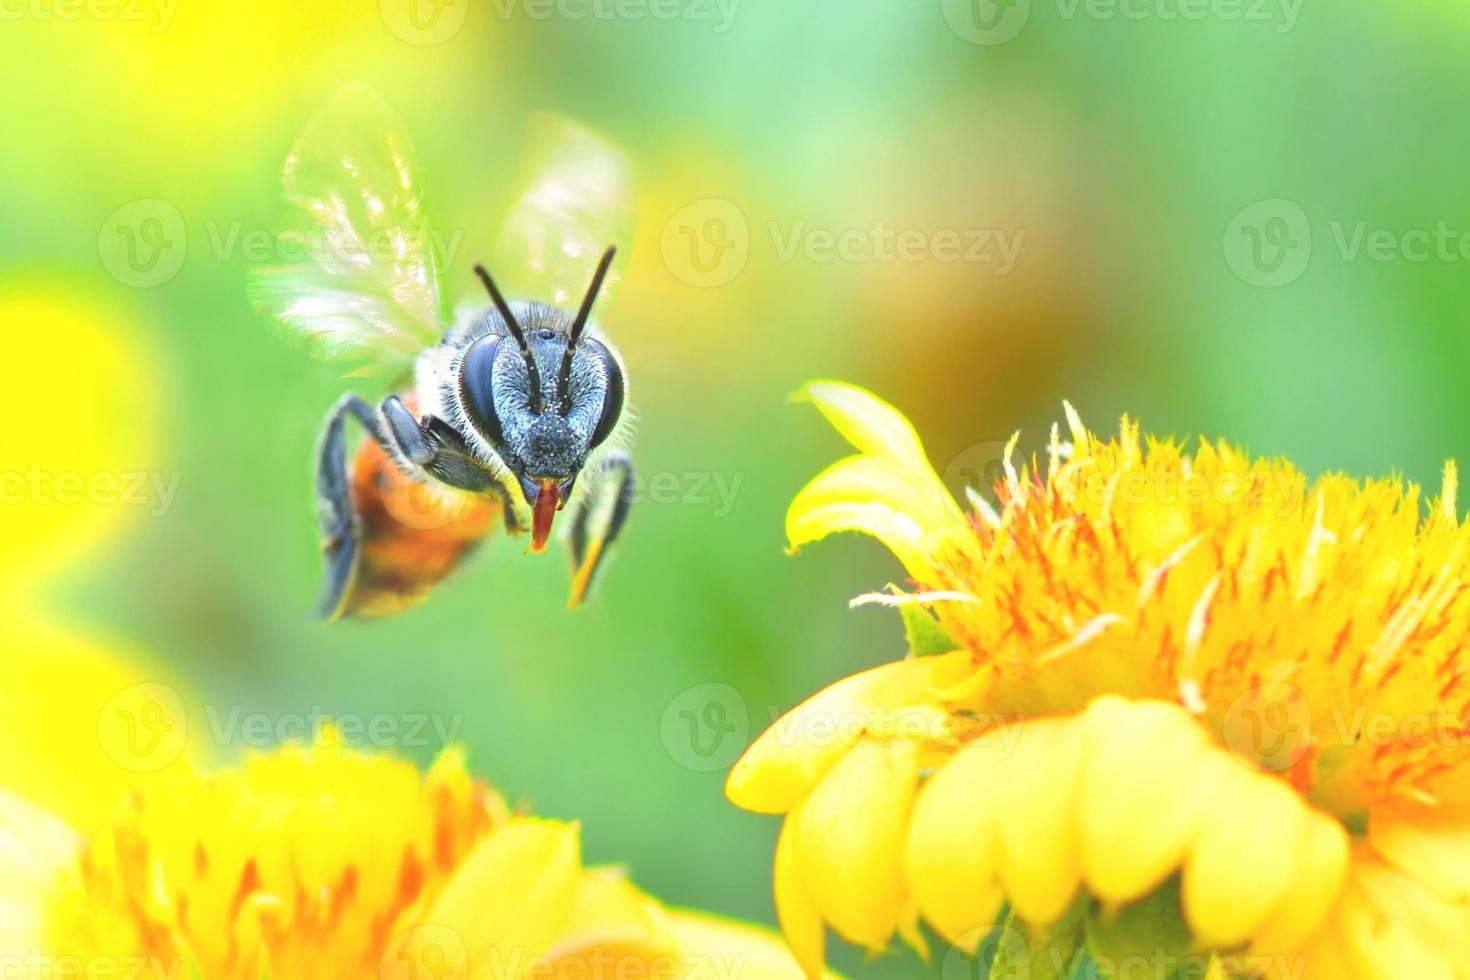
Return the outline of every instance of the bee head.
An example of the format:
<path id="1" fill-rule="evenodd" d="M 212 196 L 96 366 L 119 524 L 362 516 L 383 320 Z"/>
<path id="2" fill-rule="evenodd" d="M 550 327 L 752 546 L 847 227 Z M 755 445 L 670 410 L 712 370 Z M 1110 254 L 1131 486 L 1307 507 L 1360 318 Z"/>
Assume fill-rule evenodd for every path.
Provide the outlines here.
<path id="1" fill-rule="evenodd" d="M 564 504 L 589 454 L 611 434 L 621 415 L 624 396 L 623 369 L 604 344 L 583 335 L 590 311 L 615 252 L 610 247 L 599 262 L 591 287 L 574 319 L 551 307 L 534 306 L 531 310 L 532 329 L 527 334 L 482 266 L 475 269 L 495 303 L 506 332 L 491 332 L 475 341 L 466 352 L 460 371 L 461 399 L 470 423 L 497 451 L 517 477 L 532 514 L 532 550 L 543 550 L 554 515 Z"/>

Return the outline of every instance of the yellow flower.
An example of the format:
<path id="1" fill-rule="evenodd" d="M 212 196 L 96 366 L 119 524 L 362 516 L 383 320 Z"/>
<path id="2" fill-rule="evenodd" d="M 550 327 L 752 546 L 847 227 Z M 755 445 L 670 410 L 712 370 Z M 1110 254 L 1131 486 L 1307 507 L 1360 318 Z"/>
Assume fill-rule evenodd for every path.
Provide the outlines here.
<path id="1" fill-rule="evenodd" d="M 135 485 L 157 486 L 153 455 L 158 367 L 146 354 L 147 346 L 123 317 L 63 296 L 76 288 L 48 292 L 0 290 L 0 322 L 18 325 L 7 335 L 7 356 L 0 360 L 0 416 L 10 420 L 0 444 L 0 647 L 0 715 L 18 736 L 0 741 L 0 771 L 8 788 L 73 823 L 91 819 L 97 793 L 120 794 L 136 775 L 118 761 L 120 715 L 143 691 L 139 674 L 115 654 L 119 643 L 73 625 L 51 607 L 45 590 L 57 575 L 92 555 L 113 530 L 145 516 L 160 500 L 139 501 Z M 159 718 L 162 725 L 176 724 L 178 718 Z"/>
<path id="2" fill-rule="evenodd" d="M 426 774 L 393 757 L 347 750 L 330 730 L 314 745 L 252 756 L 240 768 L 206 775 L 176 773 L 141 786 L 109 807 L 110 820 L 96 832 L 82 835 L 20 798 L 0 791 L 0 963 L 16 964 L 35 977 L 108 976 L 228 978 L 485 978 L 489 980 L 730 976 L 763 980 L 800 976 L 795 962 L 775 937 L 758 929 L 660 905 L 613 869 L 586 869 L 580 863 L 577 825 L 513 814 L 493 791 L 472 779 L 455 749 L 444 753 Z"/>
<path id="3" fill-rule="evenodd" d="M 876 535 L 902 560 L 916 591 L 867 599 L 901 606 L 910 630 L 938 647 L 839 681 L 775 723 L 731 770 L 726 792 L 742 808 L 786 815 L 773 870 L 779 916 L 795 954 L 810 973 L 821 968 L 825 927 L 876 951 L 899 931 L 919 944 L 919 918 L 953 944 L 972 949 L 1005 902 L 1034 935 L 1087 907 L 1100 922 L 1177 891 L 1174 914 L 1217 975 L 1450 978 L 1470 973 L 1470 532 L 1457 518 L 1452 464 L 1441 497 L 1423 508 L 1418 488 L 1398 481 L 1308 480 L 1283 461 L 1253 459 L 1225 444 L 1204 443 L 1191 455 L 1174 442 L 1146 439 L 1126 418 L 1115 440 L 1088 433 L 1069 405 L 1067 439 L 1054 427 L 1045 464 L 1018 465 L 1008 444 L 994 503 L 972 491 L 970 513 L 959 509 L 928 463 L 914 430 L 897 411 L 860 389 L 824 381 L 805 393 L 860 452 L 821 473 L 793 502 L 786 525 L 793 549 L 838 530 Z"/>

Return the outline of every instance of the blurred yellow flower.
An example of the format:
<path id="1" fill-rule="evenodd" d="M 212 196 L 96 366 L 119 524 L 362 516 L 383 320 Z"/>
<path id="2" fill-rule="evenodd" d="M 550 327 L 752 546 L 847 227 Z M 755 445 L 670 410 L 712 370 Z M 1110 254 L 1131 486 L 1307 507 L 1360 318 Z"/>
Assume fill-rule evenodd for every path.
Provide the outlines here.
<path id="1" fill-rule="evenodd" d="M 115 654 L 116 644 L 67 624 L 49 607 L 45 590 L 61 570 L 95 552 L 113 529 L 142 517 L 161 504 L 147 489 L 166 483 L 151 463 L 157 410 L 157 368 L 124 318 L 63 296 L 58 291 L 0 291 L 0 322 L 18 325 L 7 337 L 7 357 L 0 361 L 0 415 L 9 420 L 0 452 L 0 636 L 6 655 L 0 658 L 0 714 L 21 737 L 0 741 L 0 768 L 9 789 L 74 823 L 92 820 L 98 793 L 121 794 L 143 769 L 161 769 L 182 759 L 182 744 L 149 765 L 127 756 L 129 710 L 145 691 L 139 675 Z M 152 699 L 159 729 L 183 730 L 162 701 Z"/>
<path id="2" fill-rule="evenodd" d="M 0 962 L 20 964 L 31 976 L 96 975 L 226 978 L 292 977 L 471 978 L 611 978 L 737 976 L 754 980 L 801 975 L 780 940 L 764 931 L 693 912 L 668 909 L 635 888 L 616 870 L 581 867 L 577 825 L 512 814 L 498 795 L 469 775 L 457 750 L 446 751 L 426 774 L 393 757 L 346 750 L 330 729 L 316 744 L 249 757 L 241 768 L 204 775 L 176 772 L 138 788 L 107 808 L 112 817 L 97 833 L 79 834 L 45 811 L 0 790 Z"/>
<path id="3" fill-rule="evenodd" d="M 1423 511 L 1417 486 L 1328 476 L 1311 483 L 1284 461 L 1252 459 L 1225 444 L 1203 443 L 1191 456 L 1175 443 L 1144 438 L 1126 418 L 1116 440 L 1090 434 L 1069 406 L 1067 438 L 1054 427 L 1045 466 L 1014 461 L 1014 437 L 998 457 L 997 503 L 971 492 L 969 513 L 958 507 L 929 465 L 913 428 L 896 410 L 860 389 L 824 381 L 804 392 L 859 452 L 817 476 L 794 500 L 786 524 L 793 549 L 838 530 L 876 535 L 901 559 L 917 591 L 864 599 L 900 606 L 918 654 L 839 681 L 775 723 L 731 770 L 726 792 L 742 808 L 787 815 L 775 854 L 775 892 L 783 930 L 806 970 L 821 969 L 825 923 L 846 939 L 878 951 L 899 931 L 922 947 L 915 923 L 924 919 L 952 944 L 972 950 L 1005 903 L 1030 930 L 1074 930 L 1163 900 L 1191 950 L 1217 953 L 1216 975 L 1433 978 L 1466 976 L 1470 966 L 1470 663 L 1470 531 L 1456 516 L 1456 470 L 1446 467 L 1444 492 Z"/>

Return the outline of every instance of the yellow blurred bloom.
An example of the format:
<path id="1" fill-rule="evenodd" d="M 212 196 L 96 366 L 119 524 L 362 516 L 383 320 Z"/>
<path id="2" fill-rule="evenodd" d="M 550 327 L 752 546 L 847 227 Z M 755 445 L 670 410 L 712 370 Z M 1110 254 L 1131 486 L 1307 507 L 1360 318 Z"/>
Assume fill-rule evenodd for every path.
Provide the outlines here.
<path id="1" fill-rule="evenodd" d="M 1441 496 L 1424 510 L 1416 486 L 1329 476 L 1311 483 L 1284 461 L 1252 459 L 1227 445 L 1204 443 L 1191 455 L 1175 443 L 1144 438 L 1129 420 L 1111 441 L 1089 433 L 1068 406 L 1068 437 L 1054 428 L 1045 465 L 1018 466 L 1008 445 L 994 503 L 972 493 L 970 513 L 957 506 L 933 471 L 911 426 L 897 411 L 860 389 L 824 381 L 805 393 L 860 452 L 822 472 L 793 502 L 786 525 L 793 549 L 838 530 L 876 535 L 903 561 L 916 592 L 882 598 L 950 647 L 867 671 L 834 684 L 771 726 L 732 769 L 726 791 L 743 808 L 787 815 L 774 860 L 777 907 L 790 945 L 809 972 L 821 968 L 825 924 L 847 939 L 877 951 L 924 919 L 951 943 L 972 949 L 1004 904 L 1035 930 L 1055 925 L 1081 902 L 1095 902 L 1103 918 L 1172 887 L 1194 949 L 1248 960 L 1255 975 L 1350 977 L 1460 977 L 1470 972 L 1470 660 L 1470 530 L 1458 520 L 1452 464 Z M 1228 976 L 1232 959 L 1210 968 Z"/>
<path id="2" fill-rule="evenodd" d="M 60 295 L 28 291 L 0 291 L 0 322 L 21 325 L 7 337 L 8 356 L 0 362 L 0 416 L 11 420 L 0 448 L 0 644 L 0 714 L 20 736 L 0 741 L 0 767 L 7 788 L 75 824 L 93 819 L 97 794 L 120 795 L 142 769 L 161 769 L 181 758 L 183 745 L 169 745 L 152 766 L 128 756 L 129 710 L 145 691 L 140 676 L 115 653 L 116 644 L 59 621 L 64 618 L 48 607 L 46 589 L 57 573 L 96 551 L 112 530 L 144 516 L 163 502 L 140 489 L 170 484 L 151 464 L 157 406 L 157 368 L 125 319 Z M 159 728 L 182 732 L 180 715 L 169 716 L 163 701 L 152 699 Z"/>
<path id="3" fill-rule="evenodd" d="M 775 937 L 760 930 L 662 906 L 613 870 L 581 867 L 577 825 L 513 814 L 494 792 L 468 775 L 459 752 L 450 749 L 424 774 L 402 759 L 347 750 L 329 730 L 317 744 L 249 757 L 241 768 L 204 775 L 177 772 L 139 787 L 107 808 L 111 818 L 97 832 L 81 835 L 41 809 L 0 791 L 0 962 L 18 964 L 31 976 L 102 975 L 226 978 L 295 977 L 342 978 L 613 978 L 735 976 L 757 980 L 799 976 L 797 965 Z"/>

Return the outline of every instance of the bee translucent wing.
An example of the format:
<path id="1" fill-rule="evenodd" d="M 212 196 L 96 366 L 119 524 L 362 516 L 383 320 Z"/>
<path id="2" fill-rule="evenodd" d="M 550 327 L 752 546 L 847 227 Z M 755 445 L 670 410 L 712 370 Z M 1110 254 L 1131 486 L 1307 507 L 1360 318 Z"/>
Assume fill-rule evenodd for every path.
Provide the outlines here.
<path id="1" fill-rule="evenodd" d="M 257 310 L 276 319 L 315 355 L 328 360 L 351 361 L 367 369 L 403 370 L 420 350 L 440 340 L 444 319 L 440 296 L 440 260 L 423 212 L 407 127 L 372 90 L 356 84 L 342 87 L 309 124 L 288 155 L 283 174 L 285 209 L 276 242 L 280 264 L 259 270 L 250 277 L 250 296 Z"/>
<path id="2" fill-rule="evenodd" d="M 631 249 L 634 222 L 630 174 L 626 157 L 600 136 L 570 119 L 542 114 L 534 119 L 524 187 L 512 206 L 496 248 L 497 275 L 504 278 L 516 298 L 574 307 L 580 302 L 602 254 L 610 244 L 619 247 L 620 256 L 606 280 L 598 305 L 599 310 L 619 278 L 617 269 Z"/>

